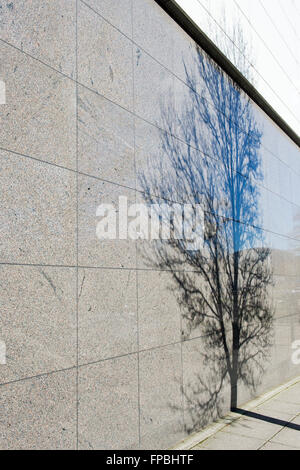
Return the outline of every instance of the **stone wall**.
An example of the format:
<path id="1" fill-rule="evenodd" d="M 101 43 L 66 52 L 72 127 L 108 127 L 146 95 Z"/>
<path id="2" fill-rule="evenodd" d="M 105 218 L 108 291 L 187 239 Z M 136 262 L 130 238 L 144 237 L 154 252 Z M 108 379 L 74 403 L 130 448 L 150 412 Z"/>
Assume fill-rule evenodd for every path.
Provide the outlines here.
<path id="1" fill-rule="evenodd" d="M 138 175 L 146 171 L 146 160 L 161 151 L 161 138 L 166 122 L 162 115 L 162 102 L 178 110 L 187 91 L 185 62 L 192 61 L 195 48 L 192 41 L 161 9 L 153 0 L 63 0 L 0 2 L 0 78 L 6 85 L 6 104 L 1 104 L 0 149 L 1 180 L 0 269 L 1 304 L 0 339 L 6 346 L 6 364 L 0 364 L 0 448 L 5 449 L 125 449 L 168 448 L 183 438 L 190 426 L 192 412 L 186 398 L 187 390 L 199 375 L 205 377 L 201 329 L 190 336 L 183 335 L 182 306 L 178 301 L 172 272 L 145 261 L 144 254 L 151 246 L 151 241 L 115 240 L 100 241 L 96 236 L 97 208 L 101 203 L 118 203 L 118 196 L 127 196 L 129 203 L 140 202 L 143 190 Z M 293 341 L 300 339 L 299 187 L 300 179 L 299 148 L 252 103 L 257 121 L 263 126 L 262 149 L 265 179 L 261 187 L 266 239 L 273 250 L 272 259 L 275 284 L 272 289 L 276 307 L 275 332 L 271 357 L 257 394 L 299 374 L 300 368 L 291 361 Z M 240 390 L 239 403 L 251 397 L 247 387 Z M 229 409 L 229 393 L 224 387 L 223 412 Z M 184 136 L 174 135 L 184 145 Z"/>

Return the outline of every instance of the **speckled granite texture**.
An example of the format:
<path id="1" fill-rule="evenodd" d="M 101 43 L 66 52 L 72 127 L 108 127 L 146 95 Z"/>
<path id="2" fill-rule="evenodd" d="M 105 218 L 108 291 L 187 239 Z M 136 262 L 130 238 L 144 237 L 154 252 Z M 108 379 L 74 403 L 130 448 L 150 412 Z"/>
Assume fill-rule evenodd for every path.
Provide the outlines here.
<path id="1" fill-rule="evenodd" d="M 168 97 L 170 105 L 179 107 L 181 94 L 185 89 L 182 55 L 188 60 L 193 49 L 193 42 L 163 11 L 153 0 L 10 0 L 0 0 L 0 79 L 6 83 L 6 104 L 0 104 L 0 340 L 5 342 L 7 349 L 6 365 L 0 364 L 0 449 L 126 449 L 167 448 L 184 438 L 190 418 L 184 392 L 195 376 L 205 368 L 198 360 L 203 346 L 200 331 L 186 339 L 183 334 L 185 326 L 169 272 L 155 269 L 144 261 L 144 254 L 151 244 L 122 240 L 99 242 L 96 236 L 96 209 L 100 202 L 113 203 L 123 194 L 133 203 L 140 197 L 137 173 L 145 169 L 147 159 L 156 151 L 164 124 L 160 111 L 162 100 Z M 299 374 L 299 367 L 291 364 L 291 341 L 300 338 L 299 260 L 280 254 L 273 256 L 275 286 L 272 291 L 277 306 L 275 338 L 271 361 L 260 390 L 265 390 Z M 268 130 L 264 136 L 265 156 L 268 168 L 269 207 L 278 208 L 279 202 L 299 216 L 300 161 L 298 148 L 259 111 L 254 109 Z M 274 231 L 288 243 L 285 225 L 281 223 Z M 240 402 L 249 399 L 249 390 L 241 390 Z M 228 410 L 228 395 L 225 390 L 224 412 Z M 269 224 L 271 231 L 274 219 L 270 208 Z M 278 205 L 272 197 L 276 188 Z"/>

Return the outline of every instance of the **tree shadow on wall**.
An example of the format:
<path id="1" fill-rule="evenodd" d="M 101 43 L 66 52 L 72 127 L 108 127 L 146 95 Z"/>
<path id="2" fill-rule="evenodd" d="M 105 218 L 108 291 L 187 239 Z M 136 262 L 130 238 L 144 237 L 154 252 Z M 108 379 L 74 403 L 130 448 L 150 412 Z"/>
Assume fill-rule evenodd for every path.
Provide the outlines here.
<path id="1" fill-rule="evenodd" d="M 204 229 L 195 223 L 196 219 L 191 216 L 194 231 L 203 241 L 201 248 L 196 248 L 177 236 L 176 216 L 159 212 L 160 221 L 169 218 L 172 236 L 167 240 L 152 241 L 151 254 L 147 256 L 150 263 L 158 268 L 170 271 L 176 287 L 173 291 L 182 309 L 185 340 L 197 336 L 201 337 L 201 348 L 198 371 L 190 382 L 186 382 L 183 390 L 188 416 L 186 431 L 191 432 L 200 428 L 222 413 L 224 390 L 229 386 L 231 410 L 238 407 L 238 385 L 243 384 L 253 391 L 259 384 L 266 362 L 271 341 L 273 311 L 268 294 L 272 279 L 269 260 L 270 250 L 265 246 L 259 209 L 259 183 L 262 179 L 260 148 L 262 134 L 256 122 L 250 101 L 236 85 L 226 77 L 220 68 L 198 48 L 192 63 L 184 65 L 186 86 L 182 85 L 182 93 L 176 96 L 176 107 L 169 103 L 162 105 L 161 110 L 165 131 L 161 135 L 161 152 L 150 159 L 147 170 L 140 173 L 139 178 L 146 202 L 155 205 L 159 200 L 187 204 L 194 208 L 200 205 L 204 212 Z M 205 377 L 202 372 L 204 368 L 207 372 Z"/>

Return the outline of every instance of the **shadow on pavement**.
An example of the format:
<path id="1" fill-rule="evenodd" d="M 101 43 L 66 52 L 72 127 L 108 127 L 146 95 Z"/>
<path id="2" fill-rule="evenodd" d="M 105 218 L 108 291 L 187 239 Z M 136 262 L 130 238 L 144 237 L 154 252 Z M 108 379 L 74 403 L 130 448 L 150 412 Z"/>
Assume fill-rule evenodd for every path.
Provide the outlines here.
<path id="1" fill-rule="evenodd" d="M 290 428 L 295 430 L 300 431 L 300 425 L 286 421 L 259 414 L 254 412 L 249 411 L 237 408 L 231 410 L 239 414 L 267 422 L 274 424 L 276 424 L 280 426 Z"/>

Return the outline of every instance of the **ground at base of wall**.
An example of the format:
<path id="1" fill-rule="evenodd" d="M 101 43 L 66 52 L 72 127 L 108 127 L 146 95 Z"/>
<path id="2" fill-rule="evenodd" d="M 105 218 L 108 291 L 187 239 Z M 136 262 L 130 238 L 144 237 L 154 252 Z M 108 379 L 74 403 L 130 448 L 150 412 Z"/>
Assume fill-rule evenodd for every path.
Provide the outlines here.
<path id="1" fill-rule="evenodd" d="M 191 436 L 173 448 L 180 450 L 289 450 L 300 450 L 300 377 L 297 378 L 273 390 L 250 402 L 200 432 Z"/>

